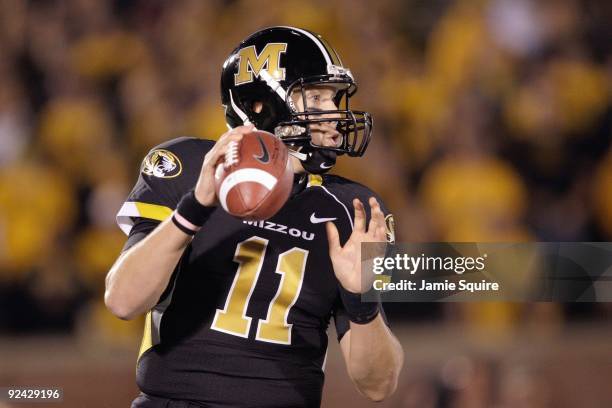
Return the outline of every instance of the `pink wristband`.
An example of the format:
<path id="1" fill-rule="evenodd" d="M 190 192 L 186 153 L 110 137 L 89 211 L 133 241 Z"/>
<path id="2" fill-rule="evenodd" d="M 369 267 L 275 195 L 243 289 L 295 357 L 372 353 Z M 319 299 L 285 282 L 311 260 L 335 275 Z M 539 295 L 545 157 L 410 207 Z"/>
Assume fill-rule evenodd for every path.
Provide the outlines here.
<path id="1" fill-rule="evenodd" d="M 176 226 L 184 232 L 190 235 L 193 235 L 201 229 L 201 227 L 195 225 L 182 216 L 175 210 L 172 216 L 172 220 Z"/>

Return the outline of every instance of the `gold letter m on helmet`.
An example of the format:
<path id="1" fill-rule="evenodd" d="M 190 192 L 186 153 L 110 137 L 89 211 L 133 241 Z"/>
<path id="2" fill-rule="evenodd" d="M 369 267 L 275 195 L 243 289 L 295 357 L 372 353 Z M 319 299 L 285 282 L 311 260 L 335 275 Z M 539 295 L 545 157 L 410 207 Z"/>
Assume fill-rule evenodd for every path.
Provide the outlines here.
<path id="1" fill-rule="evenodd" d="M 234 74 L 236 86 L 253 81 L 253 75 L 259 78 L 260 70 L 265 69 L 276 81 L 285 80 L 285 69 L 280 67 L 280 57 L 282 53 L 286 52 L 287 43 L 267 43 L 258 56 L 254 45 L 243 48 L 238 53 L 240 59 L 239 64 L 238 73 Z"/>

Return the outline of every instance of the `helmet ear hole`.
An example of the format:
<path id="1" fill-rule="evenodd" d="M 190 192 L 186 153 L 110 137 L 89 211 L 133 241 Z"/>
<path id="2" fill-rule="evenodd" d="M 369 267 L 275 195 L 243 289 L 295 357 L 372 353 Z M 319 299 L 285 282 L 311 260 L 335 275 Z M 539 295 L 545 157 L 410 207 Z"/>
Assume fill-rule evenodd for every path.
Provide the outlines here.
<path id="1" fill-rule="evenodd" d="M 255 100 L 251 102 L 251 110 L 256 114 L 258 114 L 262 112 L 263 108 L 264 105 L 262 101 L 256 100 Z"/>
<path id="2" fill-rule="evenodd" d="M 258 129 L 274 133 L 274 129 L 278 123 L 279 120 L 286 120 L 287 116 L 283 110 L 285 107 L 284 102 L 277 101 L 273 98 L 266 98 L 263 100 L 254 100 L 250 105 L 252 108 L 252 115 L 254 118 L 254 123 Z"/>

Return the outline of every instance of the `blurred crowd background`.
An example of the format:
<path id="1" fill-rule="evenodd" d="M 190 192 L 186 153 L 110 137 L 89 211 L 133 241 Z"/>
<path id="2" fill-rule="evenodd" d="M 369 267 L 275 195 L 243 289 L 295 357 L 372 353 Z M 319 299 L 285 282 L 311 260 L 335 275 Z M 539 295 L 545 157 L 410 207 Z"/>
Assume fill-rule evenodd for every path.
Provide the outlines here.
<path id="1" fill-rule="evenodd" d="M 374 139 L 364 159 L 341 159 L 334 172 L 364 183 L 380 194 L 395 215 L 398 241 L 610 241 L 612 236 L 612 103 L 612 3 L 604 0 L 395 0 L 363 1 L 113 0 L 1 0 L 0 5 L 0 333 L 4 339 L 22 339 L 26 336 L 65 336 L 93 347 L 136 348 L 142 331 L 142 321 L 122 322 L 106 312 L 103 302 L 104 278 L 126 239 L 115 224 L 115 215 L 136 180 L 141 159 L 154 145 L 182 134 L 214 139 L 226 131 L 219 93 L 220 65 L 239 41 L 252 32 L 269 25 L 293 25 L 319 32 L 332 43 L 360 85 L 354 105 L 375 115 Z M 594 360 L 609 362 L 597 377 L 612 380 L 611 352 L 598 354 L 587 347 L 611 332 L 612 307 L 607 304 L 534 304 L 478 303 L 470 304 L 389 304 L 389 315 L 408 345 L 439 344 L 445 350 L 451 349 L 445 343 L 466 333 L 476 333 L 475 340 L 455 354 L 435 354 L 416 365 L 409 349 L 402 389 L 388 407 L 561 406 L 569 400 L 552 390 L 564 389 L 552 370 L 540 370 L 541 365 L 568 355 L 565 347 L 538 364 L 527 339 L 521 343 L 532 352 L 518 355 L 508 350 L 525 350 L 512 341 L 522 336 L 544 336 L 545 344 L 561 343 L 569 333 L 586 333 L 572 341 Z M 597 404 L 612 403 L 612 397 L 593 390 L 583 393 Z M 465 351 L 492 343 L 508 345 L 487 353 Z M 568 372 L 584 373 L 577 368 L 582 357 L 563 362 Z M 425 331 L 422 344 L 409 339 L 414 330 Z M 0 367 L 0 385 L 15 378 Z M 128 379 L 133 373 L 133 361 L 127 361 Z M 576 375 L 576 381 L 592 381 L 588 375 Z"/>

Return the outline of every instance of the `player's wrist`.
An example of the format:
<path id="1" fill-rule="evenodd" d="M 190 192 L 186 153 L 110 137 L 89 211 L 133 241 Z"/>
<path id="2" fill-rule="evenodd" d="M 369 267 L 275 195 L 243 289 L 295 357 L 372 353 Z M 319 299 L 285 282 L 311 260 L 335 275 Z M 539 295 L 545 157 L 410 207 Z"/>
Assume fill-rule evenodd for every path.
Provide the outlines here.
<path id="1" fill-rule="evenodd" d="M 214 207 L 215 205 L 215 197 L 214 193 L 212 194 L 203 194 L 197 191 L 197 187 L 194 191 L 194 196 L 198 203 L 203 206 L 206 207 Z"/>
<path id="2" fill-rule="evenodd" d="M 380 312 L 380 303 L 378 291 L 373 291 L 374 300 L 370 301 L 364 301 L 362 298 L 365 294 L 351 292 L 340 285 L 339 290 L 342 303 L 350 321 L 357 324 L 367 324 L 376 318 Z M 368 298 L 372 298 L 371 297 L 368 293 Z"/>
<path id="3" fill-rule="evenodd" d="M 190 190 L 180 200 L 172 216 L 172 222 L 182 231 L 189 235 L 195 235 L 201 228 L 215 209 L 214 207 L 204 205 L 196 198 L 194 190 Z"/>

